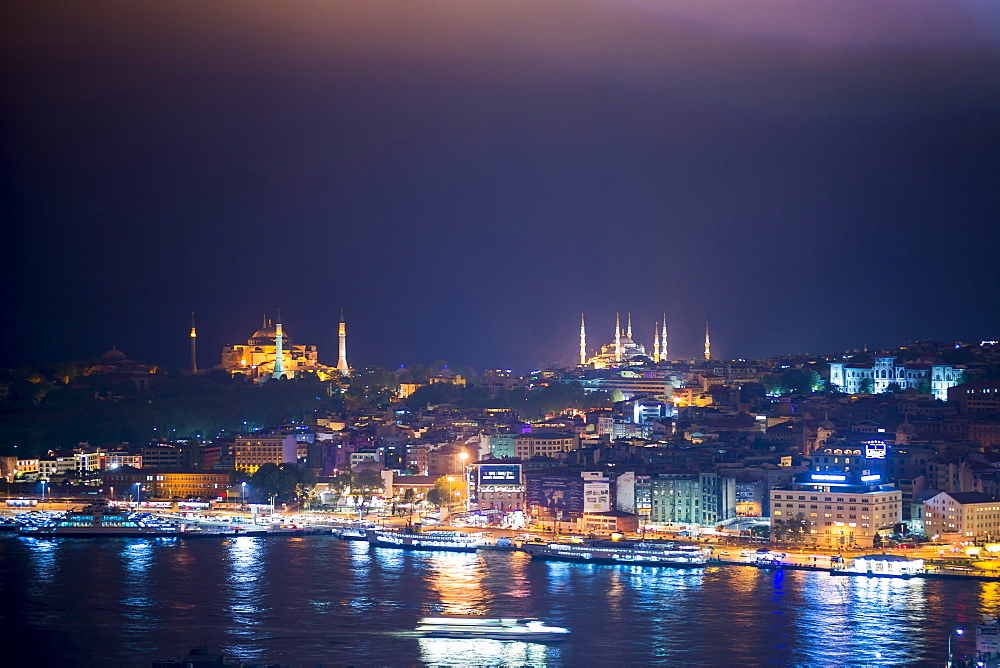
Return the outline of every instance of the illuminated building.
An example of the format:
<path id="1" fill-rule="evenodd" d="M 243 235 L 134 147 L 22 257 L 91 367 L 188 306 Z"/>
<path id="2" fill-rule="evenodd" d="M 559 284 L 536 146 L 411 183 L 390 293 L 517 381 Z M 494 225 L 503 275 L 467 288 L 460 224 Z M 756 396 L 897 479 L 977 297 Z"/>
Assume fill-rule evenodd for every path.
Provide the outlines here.
<path id="1" fill-rule="evenodd" d="M 524 508 L 524 486 L 522 480 L 521 464 L 515 460 L 506 462 L 479 462 L 469 465 L 467 481 L 469 488 L 470 509 L 501 514 Z"/>
<path id="2" fill-rule="evenodd" d="M 1000 538 L 1000 499 L 981 492 L 942 492 L 924 502 L 924 517 L 925 535 L 948 542 L 992 542 Z"/>
<path id="3" fill-rule="evenodd" d="M 948 398 L 948 389 L 961 383 L 965 368 L 948 365 L 895 364 L 895 357 L 882 357 L 876 359 L 873 365 L 830 363 L 830 382 L 837 387 L 839 391 L 849 394 L 859 394 L 866 384 L 871 393 L 878 394 L 888 391 L 890 385 L 896 385 L 902 390 L 919 388 L 926 382 L 926 388 L 937 399 L 945 402 Z"/>
<path id="4" fill-rule="evenodd" d="M 544 456 L 549 457 L 554 456 L 558 453 L 571 451 L 579 447 L 579 438 L 576 434 L 552 432 L 535 432 L 516 436 L 514 440 L 514 455 L 520 459 L 529 459 L 536 456 Z"/>
<path id="5" fill-rule="evenodd" d="M 835 547 L 872 547 L 875 535 L 881 530 L 890 530 L 902 521 L 902 491 L 888 482 L 888 467 L 889 447 L 883 441 L 873 440 L 860 444 L 840 443 L 821 447 L 814 451 L 810 468 L 789 487 L 772 489 L 770 495 L 772 536 L 795 532 L 803 543 Z"/>
<path id="6" fill-rule="evenodd" d="M 105 472 L 103 478 L 104 484 L 116 488 L 119 496 L 134 494 L 136 484 L 141 485 L 142 499 L 153 498 L 217 498 L 226 496 L 229 485 L 229 473 L 223 472 L 190 469 L 176 470 L 150 469 L 138 469 L 127 466 L 122 466 Z"/>
<path id="7" fill-rule="evenodd" d="M 228 345 L 222 349 L 222 360 L 219 368 L 232 374 L 242 374 L 256 380 L 271 378 L 293 378 L 305 373 L 313 372 L 325 381 L 335 369 L 319 363 L 317 347 L 312 345 L 295 345 L 288 333 L 284 331 L 280 322 L 275 324 L 265 316 L 263 324 L 247 341 L 247 345 Z M 343 355 L 345 348 L 344 338 L 345 334 L 343 319 L 340 324 L 341 360 L 346 367 L 346 359 Z"/>
<path id="8" fill-rule="evenodd" d="M 198 370 L 197 367 L 196 344 L 197 336 L 194 318 L 194 313 L 192 312 L 191 322 L 190 339 L 191 374 L 197 374 Z"/>
<path id="9" fill-rule="evenodd" d="M 623 333 L 620 324 L 620 317 L 616 313 L 616 321 L 614 339 L 609 343 L 603 346 L 590 359 L 583 361 L 586 355 L 585 348 L 585 332 L 581 318 L 581 365 L 591 365 L 595 368 L 605 368 L 641 364 L 649 360 L 644 346 L 635 342 L 632 338 L 632 326 L 630 313 L 628 316 L 627 327 Z"/>
<path id="10" fill-rule="evenodd" d="M 709 326 L 707 321 L 706 323 L 705 335 L 704 350 L 704 357 L 706 361 L 711 360 L 711 348 L 709 332 Z"/>
<path id="11" fill-rule="evenodd" d="M 343 311 L 342 309 L 338 330 L 338 358 L 337 369 L 343 376 L 350 376 L 350 368 L 347 362 L 346 353 L 346 324 Z"/>
<path id="12" fill-rule="evenodd" d="M 294 435 L 286 436 L 237 436 L 234 443 L 234 456 L 235 468 L 252 474 L 265 463 L 279 464 L 297 462 L 297 443 Z"/>
<path id="13" fill-rule="evenodd" d="M 715 526 L 721 522 L 736 517 L 736 479 L 731 476 L 725 476 L 712 472 L 691 472 L 689 473 L 665 473 L 653 475 L 650 480 L 651 496 L 651 508 L 649 521 L 654 524 L 694 524 L 704 526 Z"/>

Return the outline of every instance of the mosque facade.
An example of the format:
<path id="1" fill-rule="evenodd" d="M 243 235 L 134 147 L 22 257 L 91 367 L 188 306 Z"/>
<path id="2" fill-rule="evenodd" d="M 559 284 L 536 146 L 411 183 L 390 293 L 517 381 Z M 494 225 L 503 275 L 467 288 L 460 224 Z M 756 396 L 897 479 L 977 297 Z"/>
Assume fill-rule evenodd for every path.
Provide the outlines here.
<path id="1" fill-rule="evenodd" d="M 592 356 L 588 356 L 585 320 L 581 315 L 580 344 L 580 366 L 598 369 L 607 368 L 616 368 L 639 365 L 651 362 L 666 361 L 666 347 L 667 335 L 665 317 L 662 323 L 662 331 L 659 322 L 654 330 L 654 345 L 652 351 L 648 351 L 644 345 L 635 341 L 633 337 L 631 314 L 627 315 L 626 329 L 621 329 L 620 316 L 616 314 L 614 336 L 611 342 L 603 345 L 596 350 Z"/>
<path id="2" fill-rule="evenodd" d="M 339 358 L 337 367 L 330 367 L 319 362 L 317 346 L 296 344 L 284 329 L 280 321 L 274 322 L 265 315 L 262 327 L 253 333 L 245 345 L 233 344 L 223 347 L 219 368 L 234 375 L 242 374 L 256 381 L 261 381 L 270 378 L 295 378 L 307 373 L 314 373 L 322 380 L 328 380 L 335 371 L 347 376 L 351 373 L 346 358 L 346 326 L 342 314 L 339 330 Z"/>

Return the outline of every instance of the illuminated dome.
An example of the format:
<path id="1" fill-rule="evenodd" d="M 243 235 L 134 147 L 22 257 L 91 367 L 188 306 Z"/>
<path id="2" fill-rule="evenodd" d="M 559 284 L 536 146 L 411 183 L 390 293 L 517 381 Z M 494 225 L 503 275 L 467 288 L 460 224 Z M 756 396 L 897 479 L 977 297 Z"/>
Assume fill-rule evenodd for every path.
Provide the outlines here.
<path id="1" fill-rule="evenodd" d="M 249 345 L 265 345 L 274 344 L 276 339 L 277 331 L 273 324 L 256 331 L 248 341 Z M 288 333 L 283 327 L 282 336 L 283 344 L 290 344 L 291 338 Z"/>

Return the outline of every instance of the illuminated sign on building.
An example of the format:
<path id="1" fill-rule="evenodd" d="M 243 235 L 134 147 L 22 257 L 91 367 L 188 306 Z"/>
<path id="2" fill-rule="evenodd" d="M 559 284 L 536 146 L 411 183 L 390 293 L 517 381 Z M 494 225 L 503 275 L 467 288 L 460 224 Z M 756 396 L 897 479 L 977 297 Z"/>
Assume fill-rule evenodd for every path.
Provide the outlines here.
<path id="1" fill-rule="evenodd" d="M 886 459 L 886 446 L 884 442 L 870 442 L 865 444 L 865 457 L 868 459 Z"/>
<path id="2" fill-rule="evenodd" d="M 869 475 L 865 475 L 861 476 L 861 482 L 873 482 L 877 481 L 881 479 L 881 474 L 871 474 Z"/>
<path id="3" fill-rule="evenodd" d="M 846 476 L 842 475 L 824 474 L 815 473 L 811 476 L 814 480 L 827 481 L 846 481 Z"/>
<path id="4" fill-rule="evenodd" d="M 478 483 L 479 487 L 486 487 L 500 485 L 508 486 L 511 485 L 519 485 L 521 482 L 521 464 L 483 464 L 478 467 L 478 471 L 479 478 Z"/>

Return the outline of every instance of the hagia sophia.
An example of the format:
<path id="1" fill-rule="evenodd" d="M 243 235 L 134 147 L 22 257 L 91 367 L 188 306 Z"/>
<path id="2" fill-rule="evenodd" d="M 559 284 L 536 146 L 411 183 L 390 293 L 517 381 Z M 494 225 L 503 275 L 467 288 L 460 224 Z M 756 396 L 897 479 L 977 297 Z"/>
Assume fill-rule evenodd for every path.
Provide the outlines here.
<path id="1" fill-rule="evenodd" d="M 265 315 L 261 328 L 254 332 L 245 345 L 234 344 L 223 346 L 221 362 L 217 368 L 232 374 L 242 374 L 256 381 L 260 381 L 272 378 L 294 378 L 306 373 L 314 373 L 322 380 L 328 380 L 335 372 L 343 376 L 349 376 L 351 371 L 346 358 L 346 324 L 342 311 L 338 329 L 339 349 L 338 363 L 335 368 L 319 363 L 317 346 L 311 345 L 297 345 L 283 328 L 279 315 L 277 322 L 273 321 Z M 197 374 L 196 347 L 196 330 L 192 324 L 191 335 L 191 371 Z"/>

